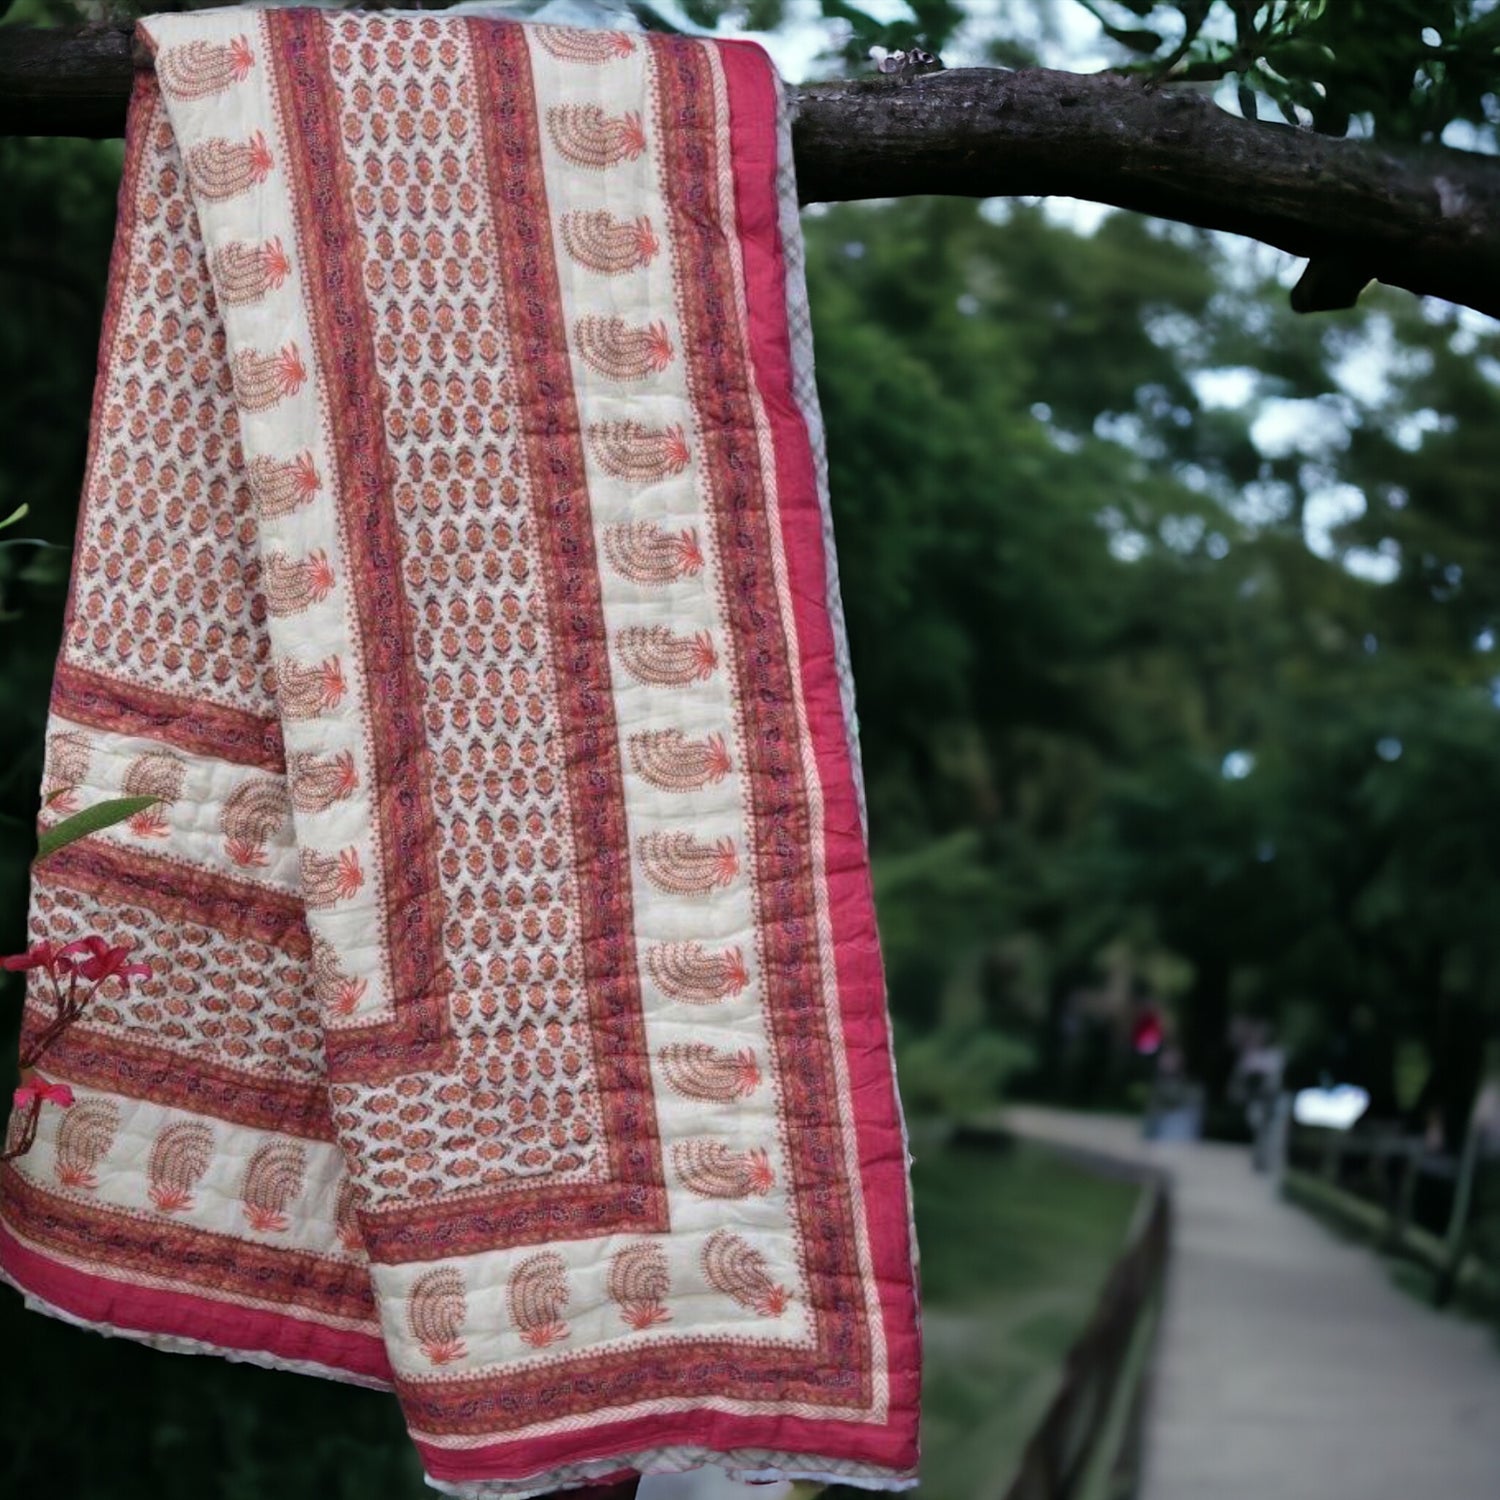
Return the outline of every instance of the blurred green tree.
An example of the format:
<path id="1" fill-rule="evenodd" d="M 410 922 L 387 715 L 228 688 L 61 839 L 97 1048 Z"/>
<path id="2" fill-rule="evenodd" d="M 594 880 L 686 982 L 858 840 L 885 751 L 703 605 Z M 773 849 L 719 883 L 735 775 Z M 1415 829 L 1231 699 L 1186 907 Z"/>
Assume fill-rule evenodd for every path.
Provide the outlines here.
<path id="1" fill-rule="evenodd" d="M 1496 529 L 1480 512 L 1497 392 L 1493 326 L 1394 298 L 1318 324 L 1293 318 L 1264 268 L 1205 240 L 1113 215 L 1083 238 L 1033 208 L 987 209 L 946 201 L 835 210 L 810 217 L 811 283 L 877 850 L 930 876 L 881 886 L 904 907 L 886 926 L 897 1014 L 920 1029 L 936 1024 L 941 967 L 971 943 L 999 951 L 1019 939 L 1046 955 L 1031 1012 L 1051 1012 L 1122 934 L 1186 960 L 1192 981 L 1181 1012 L 1192 1066 L 1217 1087 L 1229 1070 L 1226 1027 L 1233 1011 L 1310 1007 L 1321 1018 L 1313 1048 L 1337 1065 L 1372 1019 L 1387 1038 L 1408 1034 L 1427 1052 L 1434 1108 L 1456 1120 L 1466 1106 L 1474 1032 L 1496 1017 L 1483 904 L 1500 894 L 1483 830 L 1494 787 L 1485 753 L 1495 729 Z M 1381 1104 L 1395 1108 L 1394 1042 L 1363 1058 Z M 913 850 L 951 851 L 941 879 Z"/>

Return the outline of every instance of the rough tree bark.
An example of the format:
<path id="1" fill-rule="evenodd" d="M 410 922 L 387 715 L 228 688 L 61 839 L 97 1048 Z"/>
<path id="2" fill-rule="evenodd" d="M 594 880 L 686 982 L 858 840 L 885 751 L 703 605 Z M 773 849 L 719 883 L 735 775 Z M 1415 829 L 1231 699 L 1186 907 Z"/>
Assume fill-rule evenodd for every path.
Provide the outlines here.
<path id="1" fill-rule="evenodd" d="M 1292 299 L 1303 311 L 1348 305 L 1370 278 L 1500 315 L 1500 161 L 1446 148 L 1398 150 L 1230 116 L 1197 90 L 1161 89 L 1110 74 L 1081 75 L 1043 70 L 961 69 L 921 76 L 904 83 L 881 77 L 795 88 L 794 146 L 803 201 L 837 201 L 927 194 L 1071 196 L 1255 238 L 1311 261 Z M 0 133 L 100 137 L 121 134 L 135 58 L 128 26 L 74 30 L 0 29 Z"/>

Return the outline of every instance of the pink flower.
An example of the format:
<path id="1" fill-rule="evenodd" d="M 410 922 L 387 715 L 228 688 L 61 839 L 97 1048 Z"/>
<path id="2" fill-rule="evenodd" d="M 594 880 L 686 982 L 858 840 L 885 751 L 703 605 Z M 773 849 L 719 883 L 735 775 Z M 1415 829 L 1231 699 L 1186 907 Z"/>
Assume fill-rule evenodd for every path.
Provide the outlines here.
<path id="1" fill-rule="evenodd" d="M 50 1102 L 66 1108 L 74 1103 L 74 1095 L 70 1087 L 64 1084 L 51 1082 L 38 1074 L 15 1090 L 13 1098 L 16 1109 L 25 1109 L 42 1102 Z"/>
<path id="2" fill-rule="evenodd" d="M 34 944 L 26 953 L 0 958 L 0 968 L 13 972 L 26 971 L 41 968 L 54 976 L 72 974 L 74 967 L 71 958 L 72 954 L 81 950 L 82 945 L 77 943 L 61 945 L 45 940 Z"/>
<path id="3" fill-rule="evenodd" d="M 141 961 L 129 962 L 130 945 L 112 946 L 99 936 L 90 936 L 69 946 L 64 952 L 84 951 L 90 956 L 76 964 L 78 975 L 95 984 L 111 977 L 118 977 L 128 986 L 130 979 L 149 977 L 152 971 L 148 963 Z"/>

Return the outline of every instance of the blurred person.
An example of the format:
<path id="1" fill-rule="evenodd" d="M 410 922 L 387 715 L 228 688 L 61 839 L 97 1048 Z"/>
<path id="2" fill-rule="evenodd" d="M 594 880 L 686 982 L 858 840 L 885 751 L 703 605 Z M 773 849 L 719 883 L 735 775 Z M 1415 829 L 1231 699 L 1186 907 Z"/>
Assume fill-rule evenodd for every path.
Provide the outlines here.
<path id="1" fill-rule="evenodd" d="M 1177 1045 L 1163 1045 L 1158 1055 L 1157 1069 L 1151 1088 L 1144 1125 L 1144 1133 L 1147 1140 L 1182 1142 L 1199 1140 L 1202 1134 L 1204 1100 L 1202 1087 L 1187 1076 L 1184 1053 Z"/>
<path id="2" fill-rule="evenodd" d="M 1279 1122 L 1286 1114 L 1284 1079 L 1287 1059 L 1285 1049 L 1273 1043 L 1269 1023 L 1252 1020 L 1239 1029 L 1239 1049 L 1228 1087 L 1230 1101 L 1242 1106 L 1252 1141 L 1252 1164 L 1257 1172 L 1265 1173 L 1272 1170 Z"/>

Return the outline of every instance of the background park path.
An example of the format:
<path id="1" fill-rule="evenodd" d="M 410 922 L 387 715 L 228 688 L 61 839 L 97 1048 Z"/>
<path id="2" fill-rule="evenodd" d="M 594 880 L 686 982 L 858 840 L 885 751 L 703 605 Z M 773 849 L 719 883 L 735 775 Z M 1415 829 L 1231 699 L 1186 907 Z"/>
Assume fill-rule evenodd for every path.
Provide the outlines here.
<path id="1" fill-rule="evenodd" d="M 1393 1286 L 1383 1265 L 1367 1247 L 1341 1242 L 1312 1217 L 1280 1201 L 1268 1180 L 1252 1172 L 1247 1150 L 1214 1144 L 1154 1145 L 1141 1140 L 1138 1120 L 1020 1107 L 1007 1111 L 1006 1123 L 1022 1136 L 1163 1166 L 1175 1180 L 1176 1237 L 1148 1419 L 1143 1500 L 1405 1500 L 1432 1495 L 1448 1500 L 1495 1500 L 1500 1494 L 1500 1344 L 1485 1326 L 1435 1312 Z"/>

